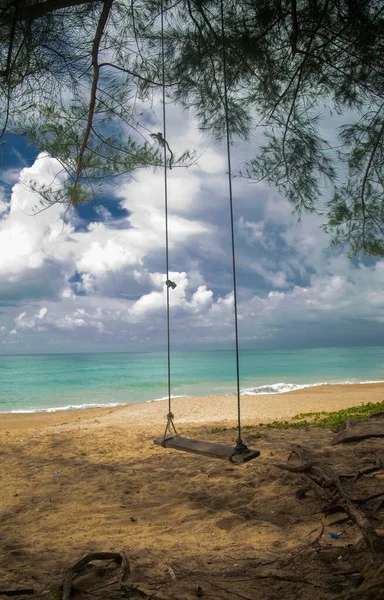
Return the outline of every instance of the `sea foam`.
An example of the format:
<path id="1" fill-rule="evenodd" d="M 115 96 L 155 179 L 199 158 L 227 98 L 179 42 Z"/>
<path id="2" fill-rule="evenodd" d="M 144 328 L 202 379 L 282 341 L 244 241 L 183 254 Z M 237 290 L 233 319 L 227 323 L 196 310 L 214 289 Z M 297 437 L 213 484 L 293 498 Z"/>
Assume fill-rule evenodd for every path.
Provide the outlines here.
<path id="1" fill-rule="evenodd" d="M 240 393 L 243 395 L 260 395 L 281 394 L 302 389 L 322 386 L 335 385 L 351 385 L 380 383 L 384 382 L 380 380 L 358 381 L 353 381 L 349 380 L 347 381 L 315 382 L 317 383 L 307 384 L 281 383 L 277 383 L 250 388 L 242 389 Z"/>
<path id="2" fill-rule="evenodd" d="M 374 380 L 356 381 L 349 380 L 345 381 L 318 382 L 309 384 L 279 383 L 269 384 L 256 387 L 245 388 L 240 391 L 241 395 L 249 395 L 253 396 L 262 395 L 271 395 L 282 394 L 302 389 L 322 386 L 335 385 L 351 385 L 384 383 L 384 380 Z M 62 411 L 87 409 L 92 408 L 106 408 L 126 405 L 126 403 L 118 402 L 113 403 L 97 403 L 61 406 L 57 407 L 22 409 L 16 409 L 8 411 L 0 411 L 0 413 L 24 414 L 41 413 L 48 413 Z M 168 396 L 145 401 L 148 403 L 160 402 L 168 400 Z M 190 398 L 190 395 L 172 395 L 170 399 L 183 398 Z M 221 392 L 220 395 L 224 396 L 233 395 L 234 391 L 225 393 Z"/>
<path id="3" fill-rule="evenodd" d="M 25 409 L 18 409 L 7 411 L 8 413 L 17 414 L 27 414 L 41 412 L 48 413 L 60 411 L 78 410 L 92 408 L 106 408 L 120 406 L 123 404 L 119 403 L 110 403 L 98 404 L 94 403 L 92 404 L 70 405 L 65 406 L 45 408 Z"/>
<path id="4" fill-rule="evenodd" d="M 148 403 L 164 401 L 169 399 L 169 397 L 168 396 L 164 396 L 166 397 L 157 398 L 145 401 Z M 187 398 L 191 396 L 186 395 L 171 395 L 171 399 L 182 398 Z"/>

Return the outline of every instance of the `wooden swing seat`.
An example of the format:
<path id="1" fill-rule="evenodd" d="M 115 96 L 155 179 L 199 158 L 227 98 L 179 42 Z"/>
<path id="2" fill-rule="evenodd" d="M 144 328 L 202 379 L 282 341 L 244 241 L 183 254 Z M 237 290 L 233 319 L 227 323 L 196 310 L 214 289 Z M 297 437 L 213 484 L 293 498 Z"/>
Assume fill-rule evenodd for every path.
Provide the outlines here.
<path id="1" fill-rule="evenodd" d="M 160 438 L 154 439 L 154 444 L 164 447 L 206 456 L 213 458 L 217 458 L 236 463 L 246 463 L 260 455 L 260 451 L 256 450 L 250 450 L 249 453 L 237 454 L 233 456 L 234 448 L 228 445 L 207 442 L 179 436 L 171 436 L 164 439 Z"/>

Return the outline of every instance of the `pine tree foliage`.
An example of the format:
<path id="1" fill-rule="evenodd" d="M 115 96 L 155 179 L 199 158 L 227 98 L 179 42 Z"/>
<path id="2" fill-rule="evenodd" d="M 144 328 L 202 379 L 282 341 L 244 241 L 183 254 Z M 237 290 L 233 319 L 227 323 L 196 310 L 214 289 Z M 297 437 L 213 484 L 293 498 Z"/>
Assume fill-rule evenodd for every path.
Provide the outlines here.
<path id="1" fill-rule="evenodd" d="M 104 180 L 146 165 L 162 166 L 163 153 L 150 137 L 150 108 L 162 82 L 160 14 L 163 7 L 167 99 L 193 112 L 201 129 L 218 140 L 226 133 L 223 94 L 223 38 L 220 0 L 7 0 L 0 4 L 0 87 L 3 132 L 15 129 L 61 161 L 67 182 L 66 191 L 45 190 L 46 199 L 78 203 L 97 193 Z M 381 0 L 223 0 L 224 34 L 227 64 L 230 137 L 235 141 L 256 136 L 258 149 L 254 156 L 249 156 L 241 173 L 246 178 L 269 181 L 299 210 L 316 211 L 325 215 L 326 227 L 334 242 L 348 245 L 353 253 L 384 254 L 384 6 Z M 347 124 L 330 131 L 326 124 L 338 120 Z M 177 160 L 179 165 L 187 164 L 192 158 L 188 153 Z"/>

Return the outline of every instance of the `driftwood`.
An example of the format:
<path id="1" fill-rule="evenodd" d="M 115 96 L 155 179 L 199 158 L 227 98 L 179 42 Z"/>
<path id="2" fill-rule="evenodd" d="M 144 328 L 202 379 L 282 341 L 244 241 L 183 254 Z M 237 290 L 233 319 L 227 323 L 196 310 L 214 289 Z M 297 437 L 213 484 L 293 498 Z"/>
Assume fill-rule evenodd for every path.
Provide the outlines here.
<path id="1" fill-rule="evenodd" d="M 361 469 L 356 473 L 350 473 L 340 474 L 341 479 L 342 478 L 352 478 L 354 483 L 362 476 L 383 470 L 383 465 L 380 459 L 378 457 L 376 460 L 376 464 L 377 465 L 368 467 Z"/>
<path id="2" fill-rule="evenodd" d="M 12 596 L 29 595 L 34 594 L 34 589 L 19 589 L 17 590 L 0 590 L 0 596 L 3 595 L 10 597 Z"/>
<path id="3" fill-rule="evenodd" d="M 384 490 L 381 491 L 364 498 L 353 498 L 353 502 L 357 503 L 358 504 L 365 504 L 374 500 L 381 498 L 384 494 Z"/>
<path id="4" fill-rule="evenodd" d="M 334 472 L 331 468 L 314 461 L 309 461 L 298 465 L 276 462 L 271 463 L 276 467 L 289 472 L 302 475 L 308 485 L 308 489 L 313 489 L 321 498 L 327 502 L 327 510 L 333 507 L 341 508 L 359 527 L 366 543 L 371 552 L 372 556 L 375 561 L 384 559 L 384 536 L 378 533 L 356 501 L 352 499 L 340 480 L 340 476 Z M 290 455 L 297 454 L 300 459 L 303 455 L 302 449 L 298 453 L 294 448 Z"/>
<path id="5" fill-rule="evenodd" d="M 359 442 L 371 438 L 384 438 L 384 433 L 383 426 L 375 425 L 371 425 L 360 428 L 356 426 L 354 427 L 348 428 L 338 433 L 334 438 L 332 442 L 333 445 L 344 443 Z"/>
<path id="6" fill-rule="evenodd" d="M 380 509 L 384 501 L 381 497 L 384 495 L 384 491 L 374 494 L 365 498 L 349 498 L 354 504 L 362 506 L 372 502 L 373 506 L 369 508 L 369 512 L 375 512 Z M 338 501 L 340 499 L 336 498 L 329 503 L 323 507 L 323 512 L 327 515 L 339 512 L 344 510 L 342 503 Z M 349 518 L 340 520 L 345 522 Z M 373 503 L 372 500 L 376 500 L 378 502 Z M 298 498 L 301 499 L 301 497 Z"/>
<path id="7" fill-rule="evenodd" d="M 119 564 L 120 564 L 120 569 L 117 578 L 117 582 L 121 585 L 125 576 L 130 572 L 129 564 L 124 551 L 120 552 L 99 552 L 91 553 L 87 555 L 70 568 L 66 570 L 63 581 L 63 585 L 62 600 L 69 600 L 71 593 L 73 578 L 86 569 L 90 562 L 94 560 L 113 560 Z"/>

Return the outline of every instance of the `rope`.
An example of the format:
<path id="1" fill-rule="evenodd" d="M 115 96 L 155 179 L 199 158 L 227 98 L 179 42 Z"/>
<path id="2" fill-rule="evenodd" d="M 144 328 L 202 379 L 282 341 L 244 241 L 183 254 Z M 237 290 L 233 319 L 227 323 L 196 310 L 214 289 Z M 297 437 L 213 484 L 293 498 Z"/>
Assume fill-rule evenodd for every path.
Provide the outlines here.
<path id="1" fill-rule="evenodd" d="M 172 424 L 175 433 L 176 431 L 172 419 L 173 418 L 171 402 L 171 355 L 170 332 L 170 287 L 169 270 L 169 245 L 168 222 L 168 188 L 167 165 L 167 144 L 163 143 L 164 161 L 164 192 L 165 214 L 165 224 L 166 262 L 166 301 L 167 323 L 167 374 L 168 396 L 168 407 L 167 424 L 164 436 L 165 439 L 166 434 Z M 164 38 L 164 11 L 163 0 L 161 0 L 161 46 L 162 68 L 162 91 L 163 113 L 163 139 L 166 140 L 166 125 L 165 82 L 165 61 Z"/>
<path id="2" fill-rule="evenodd" d="M 222 45 L 223 75 L 224 91 L 224 102 L 225 116 L 228 171 L 229 197 L 232 253 L 232 269 L 234 302 L 234 317 L 235 339 L 236 371 L 237 405 L 237 421 L 238 437 L 236 446 L 234 450 L 234 454 L 249 452 L 249 450 L 242 441 L 241 428 L 241 412 L 240 389 L 239 343 L 238 324 L 237 292 L 236 269 L 235 239 L 234 226 L 233 196 L 232 185 L 231 159 L 229 123 L 228 90 L 226 43 L 224 23 L 224 13 L 223 0 L 220 1 L 221 23 Z"/>
<path id="3" fill-rule="evenodd" d="M 236 445 L 230 458 L 232 462 L 234 455 L 249 453 L 248 447 L 243 443 L 241 433 L 241 412 L 240 389 L 239 344 L 237 298 L 236 266 L 234 220 L 231 161 L 229 121 L 226 43 L 225 37 L 223 0 L 220 1 L 221 17 L 222 47 L 223 65 L 224 99 L 228 172 L 229 196 L 232 252 L 232 268 L 234 299 L 235 352 L 236 360 L 237 406 L 238 435 Z M 169 278 L 169 246 L 168 223 L 168 189 L 167 166 L 167 143 L 162 144 L 164 152 L 164 187 L 166 255 L 166 296 L 167 318 L 167 360 L 168 404 L 167 422 L 163 438 L 163 444 L 165 445 L 167 431 L 173 436 L 178 436 L 173 420 L 174 416 L 171 409 L 171 358 L 170 335 L 170 288 L 177 287 Z M 163 140 L 167 140 L 166 131 L 165 86 L 165 60 L 164 37 L 164 0 L 161 0 L 161 42 L 162 76 L 163 124 Z"/>
<path id="4" fill-rule="evenodd" d="M 167 414 L 167 421 L 162 441 L 161 445 L 166 448 L 165 444 L 167 437 L 167 433 L 169 433 L 171 437 L 177 437 L 178 433 L 175 426 L 173 421 L 174 417 L 173 412 L 172 414 L 171 412 Z"/>

